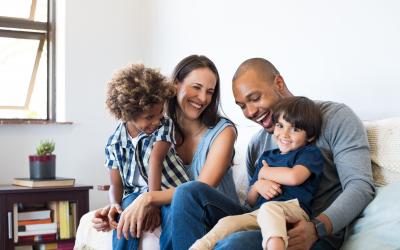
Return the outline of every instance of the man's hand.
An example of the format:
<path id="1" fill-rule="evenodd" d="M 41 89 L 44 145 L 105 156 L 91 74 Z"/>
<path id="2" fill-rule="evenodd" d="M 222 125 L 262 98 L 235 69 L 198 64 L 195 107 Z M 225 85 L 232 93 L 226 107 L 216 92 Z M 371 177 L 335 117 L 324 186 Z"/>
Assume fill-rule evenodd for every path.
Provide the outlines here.
<path id="1" fill-rule="evenodd" d="M 288 250 L 307 250 L 311 248 L 312 246 L 318 239 L 315 227 L 313 223 L 303 220 L 297 220 L 290 217 L 286 217 L 286 220 L 288 224 L 292 225 L 292 228 L 288 230 L 288 234 L 289 238 L 288 243 Z"/>
<path id="2" fill-rule="evenodd" d="M 107 216 L 110 209 L 110 205 L 108 205 L 104 207 L 97 210 L 96 211 L 94 215 L 94 218 L 92 219 L 93 227 L 98 231 L 106 232 L 112 229 L 109 223 L 108 217 Z"/>
<path id="3" fill-rule="evenodd" d="M 268 200 L 269 200 L 277 196 L 282 193 L 281 186 L 281 185 L 271 180 L 259 179 L 254 185 L 255 188 L 258 193 L 263 197 Z"/>

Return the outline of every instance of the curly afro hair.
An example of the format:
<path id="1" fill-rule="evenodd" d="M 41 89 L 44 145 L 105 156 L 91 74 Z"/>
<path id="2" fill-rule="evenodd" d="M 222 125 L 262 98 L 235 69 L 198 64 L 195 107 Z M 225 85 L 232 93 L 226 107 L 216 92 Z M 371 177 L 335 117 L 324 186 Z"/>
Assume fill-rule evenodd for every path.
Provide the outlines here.
<path id="1" fill-rule="evenodd" d="M 149 110 L 153 105 L 163 103 L 175 96 L 175 89 L 171 83 L 158 71 L 151 68 L 147 68 L 142 64 L 131 64 L 121 69 L 115 73 L 112 79 L 108 84 L 107 97 L 106 104 L 111 113 L 118 119 L 126 122 L 134 119 L 143 112 Z"/>

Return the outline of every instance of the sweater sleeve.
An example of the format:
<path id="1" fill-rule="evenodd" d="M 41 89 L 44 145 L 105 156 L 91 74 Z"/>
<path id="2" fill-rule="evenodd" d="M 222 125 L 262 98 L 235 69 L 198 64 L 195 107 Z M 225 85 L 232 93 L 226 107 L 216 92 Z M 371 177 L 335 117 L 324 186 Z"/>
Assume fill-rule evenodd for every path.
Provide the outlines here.
<path id="1" fill-rule="evenodd" d="M 329 142 L 332 153 L 333 162 L 336 168 L 343 191 L 323 213 L 329 217 L 333 226 L 333 233 L 337 232 L 350 224 L 372 200 L 374 196 L 375 190 L 372 178 L 371 162 L 367 137 L 363 124 L 350 108 L 344 105 L 330 118 L 326 120 L 323 137 Z"/>

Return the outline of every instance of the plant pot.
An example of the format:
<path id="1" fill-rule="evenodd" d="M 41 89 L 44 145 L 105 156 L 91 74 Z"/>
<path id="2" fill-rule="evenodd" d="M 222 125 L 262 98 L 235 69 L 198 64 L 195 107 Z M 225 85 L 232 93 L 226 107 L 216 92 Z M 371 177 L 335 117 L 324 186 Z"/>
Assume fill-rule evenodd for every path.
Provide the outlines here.
<path id="1" fill-rule="evenodd" d="M 29 157 L 30 173 L 30 179 L 55 179 L 56 155 L 46 155 L 42 156 L 34 155 L 30 155 Z"/>

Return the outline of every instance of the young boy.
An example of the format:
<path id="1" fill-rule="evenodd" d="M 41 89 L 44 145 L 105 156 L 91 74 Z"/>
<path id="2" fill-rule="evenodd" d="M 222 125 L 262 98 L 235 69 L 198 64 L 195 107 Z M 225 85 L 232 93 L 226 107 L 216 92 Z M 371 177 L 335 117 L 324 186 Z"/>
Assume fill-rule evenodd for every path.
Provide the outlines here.
<path id="1" fill-rule="evenodd" d="M 108 85 L 107 99 L 106 103 L 109 110 L 120 122 L 115 131 L 110 137 L 105 148 L 106 159 L 105 164 L 109 169 L 110 183 L 109 197 L 111 206 L 109 213 L 110 225 L 115 229 L 117 225 L 115 217 L 141 193 L 166 188 L 175 187 L 189 179 L 181 159 L 176 155 L 173 123 L 171 119 L 164 117 L 163 109 L 165 101 L 175 96 L 175 88 L 168 82 L 164 76 L 154 69 L 147 68 L 140 64 L 132 64 L 118 71 Z M 113 241 L 117 242 L 115 234 Z"/>
<path id="2" fill-rule="evenodd" d="M 311 204 L 318 185 L 319 178 L 323 167 L 323 158 L 318 148 L 312 144 L 320 135 L 322 119 L 319 109 L 315 103 L 306 97 L 290 97 L 280 101 L 273 109 L 273 119 L 275 123 L 274 137 L 279 149 L 264 152 L 258 161 L 258 166 L 253 177 L 247 199 L 249 205 L 259 209 L 247 214 L 226 217 L 220 220 L 210 232 L 192 245 L 190 249 L 195 250 L 212 249 L 219 240 L 234 232 L 246 230 L 256 230 L 261 228 L 263 239 L 262 245 L 264 249 L 287 249 L 286 217 L 309 220 L 311 213 Z M 269 183 L 269 188 L 259 189 L 261 181 Z"/>

